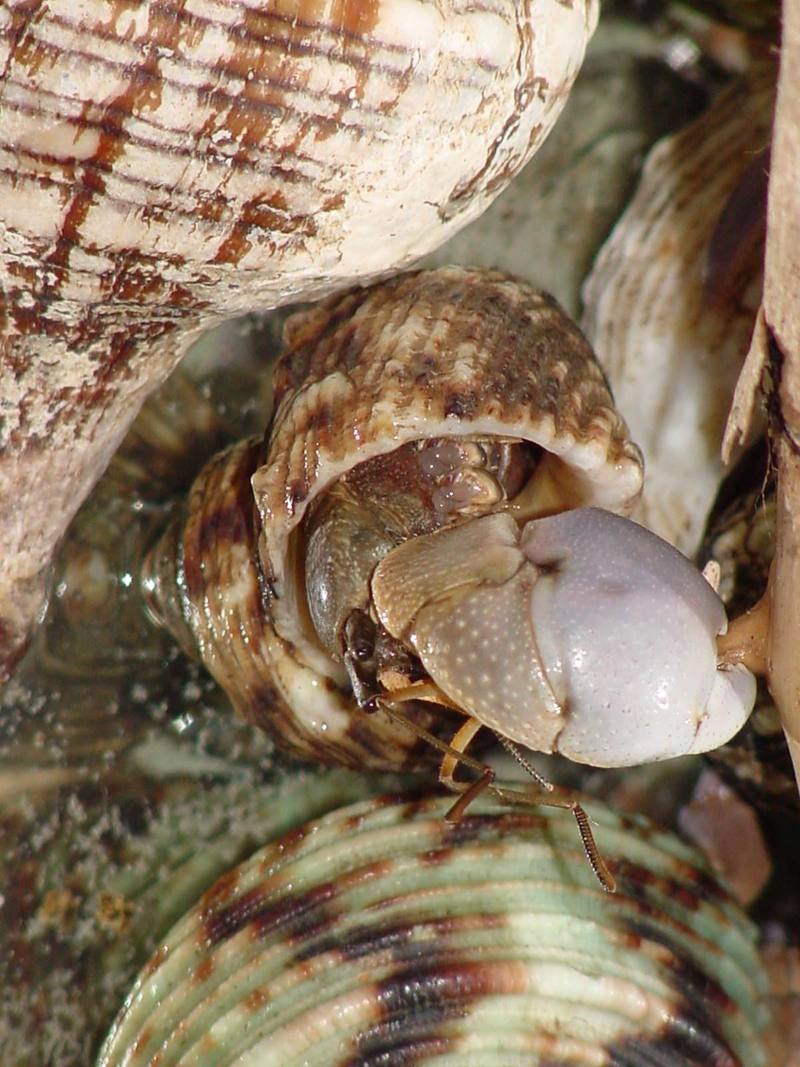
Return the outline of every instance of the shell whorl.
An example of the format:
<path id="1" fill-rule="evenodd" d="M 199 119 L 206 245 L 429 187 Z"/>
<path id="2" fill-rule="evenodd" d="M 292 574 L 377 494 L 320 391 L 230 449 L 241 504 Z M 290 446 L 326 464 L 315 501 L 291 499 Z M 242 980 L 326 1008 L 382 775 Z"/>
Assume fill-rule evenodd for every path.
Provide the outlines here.
<path id="1" fill-rule="evenodd" d="M 554 465 L 569 506 L 597 504 L 623 512 L 631 506 L 641 486 L 641 461 L 586 341 L 550 296 L 498 272 L 445 268 L 410 274 L 324 302 L 287 320 L 287 350 L 275 369 L 275 412 L 261 453 L 253 443 L 243 443 L 210 463 L 196 480 L 184 515 L 152 554 L 148 581 L 155 591 L 154 613 L 171 627 L 185 646 L 195 643 L 203 659 L 240 711 L 298 754 L 321 761 L 389 769 L 419 760 L 417 737 L 379 712 L 358 711 L 346 671 L 312 632 L 303 580 L 303 538 L 293 536 L 311 502 L 354 466 L 409 442 L 441 437 L 518 438 L 540 446 Z M 435 731 L 453 727 L 429 709 L 419 713 L 420 725 Z"/>
<path id="2" fill-rule="evenodd" d="M 285 329 L 289 347 L 276 372 L 276 408 L 264 463 L 254 475 L 253 488 L 262 520 L 261 554 L 271 578 L 282 587 L 288 539 L 311 500 L 350 466 L 415 439 L 453 435 L 502 435 L 536 442 L 568 466 L 574 506 L 591 503 L 617 511 L 629 511 L 642 487 L 641 457 L 615 407 L 601 370 L 587 342 L 551 297 L 517 279 L 499 272 L 451 267 L 405 275 L 375 287 L 335 297 L 291 318 Z"/>
<path id="3" fill-rule="evenodd" d="M 623 819 L 595 804 L 591 811 L 627 892 L 612 896 L 602 893 L 575 844 L 569 812 L 513 812 L 481 799 L 463 823 L 450 827 L 442 818 L 447 804 L 440 798 L 381 797 L 333 812 L 264 847 L 210 888 L 168 934 L 133 986 L 98 1059 L 99 1067 L 190 1064 L 207 1057 L 215 1063 L 279 1067 L 408 1064 L 498 1065 L 656 1064 L 666 1067 L 762 1067 L 767 1061 L 763 1043 L 770 1016 L 764 999 L 766 980 L 753 944 L 754 930 L 689 848 L 641 820 Z"/>
<path id="4" fill-rule="evenodd" d="M 357 714 L 351 693 L 331 663 L 320 662 L 316 672 L 297 660 L 295 649 L 273 627 L 274 596 L 257 554 L 258 519 L 249 482 L 260 455 L 261 443 L 247 439 L 220 453 L 205 466 L 193 485 L 184 508 L 171 521 L 145 563 L 144 586 L 149 607 L 156 621 L 168 628 L 188 654 L 199 657 L 243 717 L 266 732 L 280 747 L 296 756 L 319 763 L 395 770 L 419 759 L 417 737 L 380 715 Z M 422 717 L 421 725 L 433 728 L 432 716 Z"/>
<path id="5" fill-rule="evenodd" d="M 147 393 L 161 383 L 199 331 L 238 312 L 312 297 L 397 268 L 430 250 L 483 209 L 535 150 L 558 115 L 597 19 L 597 4 L 512 0 L 476 7 L 461 0 L 381 0 L 143 3 L 56 0 L 44 5 L 13 4 L 0 11 L 0 353 L 3 387 L 0 397 L 0 497 L 5 502 L 0 527 L 0 679 L 43 596 L 43 574 L 56 541 L 108 461 Z"/>

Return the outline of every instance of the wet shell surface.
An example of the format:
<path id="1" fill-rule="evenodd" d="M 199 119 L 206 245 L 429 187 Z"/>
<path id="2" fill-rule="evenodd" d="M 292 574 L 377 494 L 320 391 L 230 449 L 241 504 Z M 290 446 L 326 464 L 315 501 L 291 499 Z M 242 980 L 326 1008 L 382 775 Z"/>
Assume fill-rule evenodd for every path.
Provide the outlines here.
<path id="1" fill-rule="evenodd" d="M 570 315 L 577 318 L 581 309 L 581 287 L 599 250 L 635 190 L 644 156 L 658 139 L 695 117 L 705 104 L 704 83 L 697 70 L 677 73 L 664 59 L 664 38 L 653 28 L 604 12 L 561 116 L 543 147 L 485 212 L 424 260 L 424 266 L 455 264 L 491 267 L 508 271 L 550 292 Z"/>
<path id="2" fill-rule="evenodd" d="M 385 797 L 343 808 L 266 846 L 217 882 L 173 928 L 135 982 L 99 1056 L 98 1067 L 252 1065 L 280 1067 L 430 1063 L 450 1067 L 564 1064 L 759 1067 L 766 1064 L 761 1034 L 770 1021 L 764 1001 L 766 980 L 754 949 L 753 928 L 686 845 L 637 818 L 622 818 L 595 804 L 589 808 L 600 844 L 621 885 L 619 894 L 602 892 L 575 840 L 574 825 L 568 812 L 511 812 L 488 801 L 477 802 L 461 824 L 444 822 L 445 800 L 425 796 L 412 799 Z"/>
<path id="3" fill-rule="evenodd" d="M 114 765 L 113 773 L 37 796 L 19 785 L 13 795 L 5 796 L 2 786 L 13 781 L 13 772 L 0 768 L 0 881 L 4 900 L 0 916 L 0 1062 L 5 1067 L 85 1067 L 93 1060 L 128 988 L 161 939 L 194 901 L 233 865 L 247 858 L 261 843 L 340 806 L 398 786 L 397 778 L 373 778 L 342 771 L 303 770 L 264 760 L 260 769 L 205 756 L 183 737 L 178 744 L 161 735 Z"/>
<path id="4" fill-rule="evenodd" d="M 42 573 L 58 538 L 121 439 L 146 394 L 164 379 L 198 331 L 239 312 L 311 297 L 400 267 L 429 251 L 484 208 L 535 150 L 557 118 L 597 20 L 597 3 L 506 0 L 487 6 L 452 0 L 372 0 L 155 3 L 54 0 L 44 5 L 13 4 L 0 10 L 0 284 L 3 290 L 0 495 L 0 677 L 10 667 L 43 594 Z"/>
<path id="5" fill-rule="evenodd" d="M 634 517 L 693 557 L 723 472 L 719 455 L 722 433 L 740 368 L 748 348 L 761 292 L 767 165 L 763 152 L 770 139 L 775 72 L 771 65 L 759 67 L 722 92 L 706 113 L 685 129 L 657 144 L 648 158 L 637 193 L 604 246 L 585 285 L 583 327 L 609 377 L 617 402 L 628 417 L 633 437 L 643 450 L 647 472 L 646 486 Z"/>

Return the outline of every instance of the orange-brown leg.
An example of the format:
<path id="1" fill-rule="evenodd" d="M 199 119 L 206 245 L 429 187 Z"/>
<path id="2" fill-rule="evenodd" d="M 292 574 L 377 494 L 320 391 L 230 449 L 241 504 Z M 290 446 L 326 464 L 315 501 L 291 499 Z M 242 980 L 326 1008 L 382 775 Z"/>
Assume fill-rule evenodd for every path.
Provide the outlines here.
<path id="1" fill-rule="evenodd" d="M 441 703 L 437 698 L 438 690 L 435 686 L 420 684 L 392 693 L 391 700 L 382 699 L 378 702 L 385 712 L 408 727 L 443 753 L 439 774 L 439 781 L 450 790 L 461 794 L 444 817 L 449 822 L 458 822 L 474 799 L 487 790 L 497 798 L 507 803 L 529 806 L 537 800 L 528 793 L 499 786 L 494 783 L 495 773 L 491 767 L 467 754 L 465 750 L 482 726 L 476 719 L 469 717 L 447 744 L 417 725 L 393 705 L 397 700 L 426 699 Z M 536 782 L 548 795 L 538 800 L 541 804 L 570 810 L 574 816 L 588 862 L 604 890 L 614 892 L 617 885 L 595 842 L 588 817 L 582 805 L 571 799 L 557 795 L 555 786 L 538 774 L 515 745 L 506 738 L 497 735 L 502 744 L 532 776 Z M 471 784 L 456 781 L 455 774 L 460 763 L 479 773 L 480 777 Z M 431 689 L 431 695 L 421 695 Z"/>
<path id="2" fill-rule="evenodd" d="M 756 675 L 766 675 L 768 668 L 768 658 L 767 654 L 770 622 L 770 594 L 765 594 L 750 610 L 732 620 L 726 633 L 717 637 L 717 657 L 720 666 L 742 663 Z"/>
<path id="3" fill-rule="evenodd" d="M 606 891 L 615 892 L 616 882 L 596 845 L 589 820 L 584 808 L 577 801 L 555 795 L 555 786 L 538 773 L 515 744 L 498 733 L 498 740 L 531 776 L 542 789 L 550 795 L 537 801 L 545 805 L 569 809 L 575 818 L 585 853 L 594 873 Z M 458 822 L 471 802 L 487 789 L 499 798 L 514 803 L 530 804 L 533 798 L 521 792 L 494 785 L 495 773 L 491 767 L 485 766 L 481 777 L 466 789 L 447 813 L 445 817 L 447 821 Z M 482 725 L 470 717 L 459 729 L 451 740 L 450 748 L 464 757 L 464 751 Z M 454 777 L 458 761 L 455 755 L 448 753 L 443 758 L 439 775 L 440 782 L 449 788 L 459 790 L 464 788 Z"/>

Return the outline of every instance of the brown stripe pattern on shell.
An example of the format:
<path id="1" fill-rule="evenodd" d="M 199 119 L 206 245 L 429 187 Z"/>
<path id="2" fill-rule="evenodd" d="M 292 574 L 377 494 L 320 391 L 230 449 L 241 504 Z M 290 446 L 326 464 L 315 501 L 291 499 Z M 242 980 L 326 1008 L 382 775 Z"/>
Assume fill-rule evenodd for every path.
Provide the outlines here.
<path id="1" fill-rule="evenodd" d="M 601 846 L 620 880 L 621 892 L 610 897 L 599 888 L 576 843 L 569 812 L 514 812 L 482 800 L 458 826 L 442 821 L 446 803 L 430 796 L 411 801 L 386 797 L 339 810 L 264 848 L 219 881 L 173 929 L 134 984 L 98 1061 L 100 1066 L 219 1067 L 378 1067 L 425 1064 L 447 1067 L 575 1064 L 626 1067 L 656 1063 L 671 1067 L 762 1067 L 766 1062 L 760 1034 L 769 1022 L 764 997 L 767 982 L 754 950 L 753 929 L 689 847 L 639 819 L 622 818 L 595 804 L 591 810 Z"/>
<path id="2" fill-rule="evenodd" d="M 151 0 L 132 6 L 127 0 L 5 4 L 0 13 L 0 352 L 2 360 L 0 498 L 15 502 L 0 513 L 0 551 L 8 570 L 0 579 L 0 676 L 12 659 L 43 596 L 43 569 L 73 513 L 105 466 L 146 394 L 160 384 L 198 331 L 239 312 L 312 297 L 400 267 L 435 247 L 482 210 L 541 143 L 562 107 L 597 19 L 597 3 L 503 0 L 479 5 L 463 0 L 232 0 Z"/>
<path id="3" fill-rule="evenodd" d="M 276 371 L 276 407 L 265 460 L 252 482 L 263 524 L 261 546 L 265 567 L 280 587 L 288 534 L 299 522 L 310 500 L 353 464 L 417 438 L 495 434 L 535 441 L 574 469 L 576 504 L 592 503 L 621 511 L 629 509 L 641 488 L 641 462 L 588 343 L 550 296 L 506 274 L 451 267 L 401 276 L 379 286 L 333 298 L 289 320 L 285 331 L 289 350 Z"/>

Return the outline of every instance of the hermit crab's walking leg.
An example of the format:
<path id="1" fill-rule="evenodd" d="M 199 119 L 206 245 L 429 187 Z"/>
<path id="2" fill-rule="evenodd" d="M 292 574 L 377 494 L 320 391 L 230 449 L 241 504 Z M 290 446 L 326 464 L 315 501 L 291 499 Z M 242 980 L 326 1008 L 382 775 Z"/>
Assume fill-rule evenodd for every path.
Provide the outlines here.
<path id="1" fill-rule="evenodd" d="M 455 823 L 460 821 L 470 804 L 484 791 L 488 791 L 500 800 L 511 804 L 529 806 L 536 802 L 570 810 L 575 818 L 587 860 L 604 890 L 613 893 L 616 889 L 616 881 L 597 847 L 586 812 L 579 802 L 557 795 L 555 786 L 540 775 L 513 743 L 504 738 L 498 737 L 504 746 L 535 780 L 537 784 L 548 796 L 534 799 L 529 793 L 495 785 L 495 769 L 465 753 L 466 748 L 482 726 L 475 718 L 468 718 L 448 744 L 417 725 L 396 706 L 410 700 L 440 700 L 441 695 L 435 686 L 422 682 L 397 691 L 390 698 L 376 698 L 372 706 L 376 711 L 378 707 L 391 717 L 402 723 L 444 754 L 439 773 L 439 781 L 450 790 L 461 794 L 445 816 L 446 821 Z M 471 783 L 460 783 L 454 776 L 459 763 L 479 773 L 479 778 Z"/>

